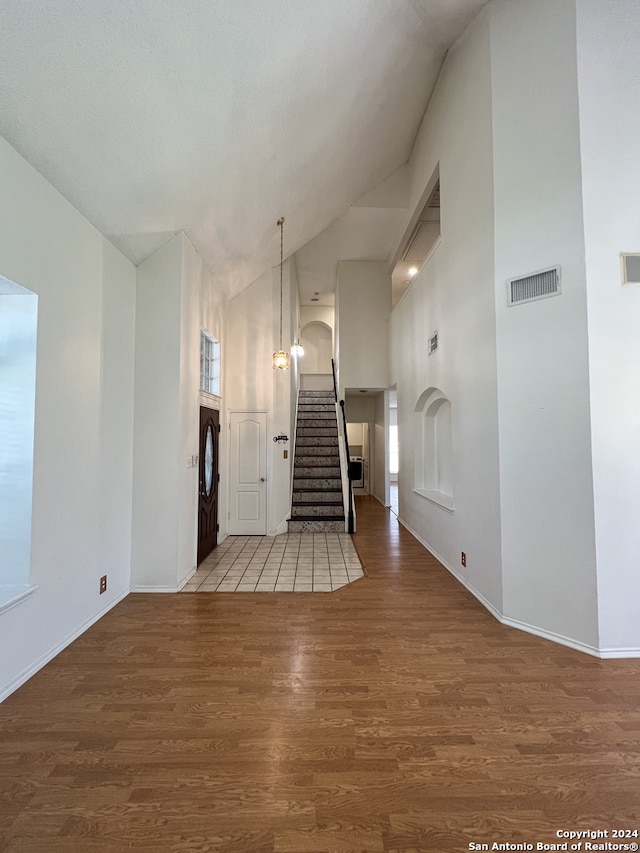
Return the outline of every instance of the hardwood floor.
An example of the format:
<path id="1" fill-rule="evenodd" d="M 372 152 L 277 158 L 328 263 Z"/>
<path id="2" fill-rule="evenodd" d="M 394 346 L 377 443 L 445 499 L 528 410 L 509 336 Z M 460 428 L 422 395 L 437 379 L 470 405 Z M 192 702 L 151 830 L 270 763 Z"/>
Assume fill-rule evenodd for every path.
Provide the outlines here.
<path id="1" fill-rule="evenodd" d="M 470 844 L 561 844 L 556 831 L 602 830 L 627 829 L 640 829 L 640 661 L 601 661 L 500 625 L 374 499 L 362 498 L 359 505 L 357 547 L 368 576 L 332 594 L 131 595 L 0 706 L 0 850 L 9 853 L 163 853 L 169 851 L 260 853 L 443 853 L 473 849 Z"/>

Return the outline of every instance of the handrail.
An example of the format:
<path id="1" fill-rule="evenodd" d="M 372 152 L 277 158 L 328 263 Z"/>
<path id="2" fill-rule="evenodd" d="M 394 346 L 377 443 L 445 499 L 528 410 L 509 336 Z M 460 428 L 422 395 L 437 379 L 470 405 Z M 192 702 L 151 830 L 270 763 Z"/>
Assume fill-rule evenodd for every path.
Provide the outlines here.
<path id="1" fill-rule="evenodd" d="M 348 505 L 348 530 L 347 532 L 351 534 L 355 532 L 353 501 L 354 501 L 353 494 L 350 454 L 348 441 L 345 408 L 345 401 L 340 399 L 340 405 L 342 413 L 344 432 L 345 449 L 347 461 L 349 498 Z"/>
<path id="2" fill-rule="evenodd" d="M 295 411 L 293 421 L 292 438 L 290 442 L 290 451 L 291 455 L 290 468 L 290 479 L 289 516 L 288 520 L 291 520 L 291 517 L 293 505 L 293 496 L 295 469 L 295 459 L 297 443 L 298 413 L 300 390 L 299 386 L 298 389 L 295 401 Z"/>
<path id="3" fill-rule="evenodd" d="M 338 393 L 337 386 L 336 371 L 335 362 L 332 357 L 331 361 L 334 392 L 335 402 L 338 403 Z"/>
<path id="4" fill-rule="evenodd" d="M 345 409 L 345 400 L 340 400 L 339 402 L 342 413 L 343 431 L 345 447 L 348 488 L 348 528 L 347 532 L 351 534 L 355 533 L 354 505 L 354 501 L 351 470 L 351 465 Z M 335 400 L 338 404 L 338 391 L 337 387 L 335 363 L 333 357 L 331 360 Z"/>

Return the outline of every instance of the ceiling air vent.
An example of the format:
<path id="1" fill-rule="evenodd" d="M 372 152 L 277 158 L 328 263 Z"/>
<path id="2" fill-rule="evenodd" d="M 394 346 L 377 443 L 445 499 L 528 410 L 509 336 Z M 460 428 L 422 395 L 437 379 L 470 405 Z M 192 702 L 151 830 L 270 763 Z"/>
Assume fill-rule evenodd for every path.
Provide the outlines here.
<path id="1" fill-rule="evenodd" d="M 561 291 L 560 267 L 553 267 L 527 276 L 515 278 L 508 281 L 508 306 L 559 295 Z"/>
<path id="2" fill-rule="evenodd" d="M 435 352 L 438 348 L 438 333 L 436 330 L 429 339 L 428 352 L 428 356 Z"/>

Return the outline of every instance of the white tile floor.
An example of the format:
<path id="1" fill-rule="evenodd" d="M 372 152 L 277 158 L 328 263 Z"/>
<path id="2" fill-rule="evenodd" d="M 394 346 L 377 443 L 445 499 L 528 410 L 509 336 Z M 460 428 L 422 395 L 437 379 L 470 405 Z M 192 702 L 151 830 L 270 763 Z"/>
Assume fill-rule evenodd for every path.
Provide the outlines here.
<path id="1" fill-rule="evenodd" d="M 248 536 L 230 536 L 225 539 L 200 566 L 181 592 L 330 592 L 363 577 L 363 571 L 350 535 L 345 533 L 292 533 L 274 537 Z"/>

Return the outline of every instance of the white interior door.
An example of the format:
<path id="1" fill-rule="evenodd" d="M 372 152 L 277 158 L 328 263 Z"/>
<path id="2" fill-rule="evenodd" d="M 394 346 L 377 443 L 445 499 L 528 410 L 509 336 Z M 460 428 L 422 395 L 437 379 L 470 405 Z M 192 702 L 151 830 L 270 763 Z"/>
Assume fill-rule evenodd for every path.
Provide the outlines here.
<path id="1" fill-rule="evenodd" d="M 266 471 L 267 449 L 266 441 L 267 433 L 266 412 L 233 412 L 230 416 L 230 500 L 229 533 L 233 535 L 265 535 L 267 528 L 267 492 Z"/>

